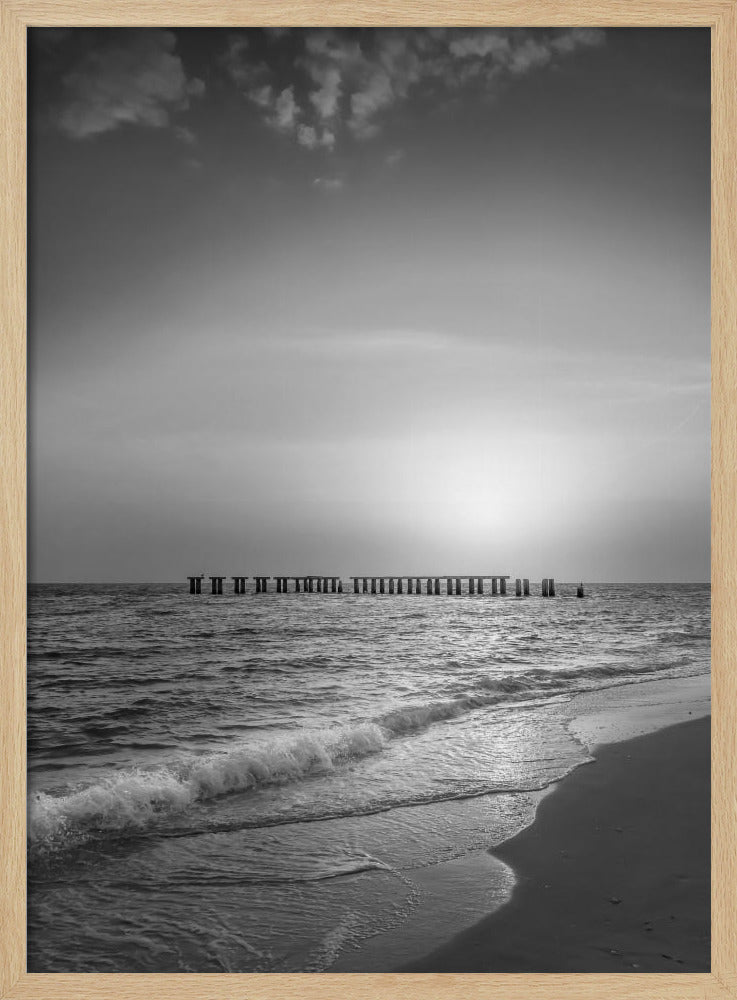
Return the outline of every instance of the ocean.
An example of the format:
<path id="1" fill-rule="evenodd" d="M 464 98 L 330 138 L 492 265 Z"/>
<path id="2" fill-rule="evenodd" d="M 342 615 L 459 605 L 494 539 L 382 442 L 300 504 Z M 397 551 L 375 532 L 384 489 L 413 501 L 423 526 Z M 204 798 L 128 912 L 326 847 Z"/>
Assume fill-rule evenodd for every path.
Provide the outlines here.
<path id="1" fill-rule="evenodd" d="M 369 942 L 398 940 L 410 926 L 424 951 L 510 897 L 515 874 L 486 852 L 531 822 L 541 791 L 591 756 L 571 727 L 572 701 L 586 691 L 604 704 L 623 686 L 709 675 L 710 663 L 710 588 L 706 585 L 587 585 L 585 599 L 577 600 L 575 584 L 557 584 L 557 597 L 324 594 L 320 593 L 189 595 L 187 582 L 158 585 L 32 585 L 28 593 L 28 970 L 32 972 L 317 972 L 360 965 Z M 436 915 L 416 929 L 419 913 Z M 442 870 L 432 889 L 426 874 Z"/>

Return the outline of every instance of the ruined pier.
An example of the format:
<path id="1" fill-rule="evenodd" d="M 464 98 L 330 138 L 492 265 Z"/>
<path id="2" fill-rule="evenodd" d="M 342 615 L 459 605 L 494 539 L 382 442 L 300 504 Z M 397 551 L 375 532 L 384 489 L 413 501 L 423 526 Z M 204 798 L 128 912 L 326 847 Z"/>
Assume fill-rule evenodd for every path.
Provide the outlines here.
<path id="1" fill-rule="evenodd" d="M 410 595 L 483 596 L 507 596 L 507 582 L 512 577 L 504 574 L 469 574 L 413 575 L 358 575 L 349 577 L 354 595 Z M 272 591 L 278 594 L 295 593 L 343 594 L 343 579 L 338 575 L 309 574 L 293 576 L 232 576 L 234 594 L 263 594 Z M 515 592 L 517 598 L 531 597 L 530 578 L 515 578 Z M 540 585 L 540 596 L 553 599 L 556 595 L 554 578 L 544 578 Z M 209 576 L 212 595 L 222 595 L 225 576 L 213 575 Z M 202 594 L 202 581 L 206 575 L 188 576 L 190 594 Z M 583 597 L 583 583 L 577 589 L 577 597 Z M 247 589 L 247 580 L 253 580 L 253 587 Z"/>

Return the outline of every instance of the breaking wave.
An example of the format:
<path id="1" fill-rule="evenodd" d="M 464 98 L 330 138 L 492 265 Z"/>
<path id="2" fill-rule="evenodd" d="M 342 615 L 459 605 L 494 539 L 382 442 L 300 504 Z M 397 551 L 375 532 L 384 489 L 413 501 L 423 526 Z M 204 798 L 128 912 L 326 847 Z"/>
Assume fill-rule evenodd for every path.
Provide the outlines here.
<path id="1" fill-rule="evenodd" d="M 581 669 L 551 670 L 536 668 L 505 677 L 484 677 L 472 688 L 446 700 L 401 706 L 365 723 L 303 732 L 298 735 L 250 745 L 240 743 L 233 748 L 150 769 L 130 769 L 117 772 L 101 782 L 61 796 L 37 792 L 29 798 L 29 844 L 34 851 L 51 852 L 77 845 L 92 837 L 132 834 L 151 828 L 160 817 L 181 813 L 196 804 L 223 796 L 327 774 L 342 766 L 381 752 L 389 741 L 420 731 L 436 723 L 455 719 L 475 710 L 501 703 L 517 703 L 561 693 L 576 694 L 603 680 L 631 681 L 637 675 L 658 673 L 656 665 L 633 665 L 625 674 L 619 665 L 602 664 Z"/>

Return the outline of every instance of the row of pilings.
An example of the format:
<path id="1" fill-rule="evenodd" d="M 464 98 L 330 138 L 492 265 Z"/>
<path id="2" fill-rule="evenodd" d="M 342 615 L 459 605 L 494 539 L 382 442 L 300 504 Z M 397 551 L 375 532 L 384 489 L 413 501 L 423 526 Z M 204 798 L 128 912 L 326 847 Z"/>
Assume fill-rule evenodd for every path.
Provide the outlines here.
<path id="1" fill-rule="evenodd" d="M 440 583 L 444 581 L 446 595 L 462 595 L 465 580 L 467 595 L 484 594 L 487 581 L 492 595 L 506 596 L 508 575 L 475 575 L 471 576 L 382 576 L 351 576 L 353 594 L 415 594 L 440 595 L 443 589 Z M 256 576 L 249 578 L 255 581 L 254 592 L 258 594 L 269 592 L 269 580 L 274 580 L 276 593 L 289 593 L 290 589 L 296 593 L 343 593 L 343 580 L 337 576 L 310 576 Z M 528 578 L 515 578 L 515 597 L 530 597 L 530 582 Z M 555 579 L 546 577 L 541 583 L 541 597 L 556 597 Z M 204 574 L 188 577 L 190 594 L 201 594 Z M 210 576 L 212 595 L 222 595 L 225 576 Z M 233 575 L 233 593 L 245 595 L 247 577 Z M 577 597 L 584 597 L 583 583 L 577 587 Z"/>

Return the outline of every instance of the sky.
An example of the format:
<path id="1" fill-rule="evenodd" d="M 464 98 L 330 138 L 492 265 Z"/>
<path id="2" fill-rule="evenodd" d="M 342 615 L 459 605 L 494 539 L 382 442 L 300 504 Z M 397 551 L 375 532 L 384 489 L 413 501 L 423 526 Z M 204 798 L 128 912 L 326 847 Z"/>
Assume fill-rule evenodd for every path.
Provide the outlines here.
<path id="1" fill-rule="evenodd" d="M 574 581 L 707 581 L 710 573 L 709 32 L 703 29 L 433 29 L 31 29 L 29 43 L 29 576 L 34 581 L 177 581 L 196 573 L 232 575 L 497 574 Z"/>

